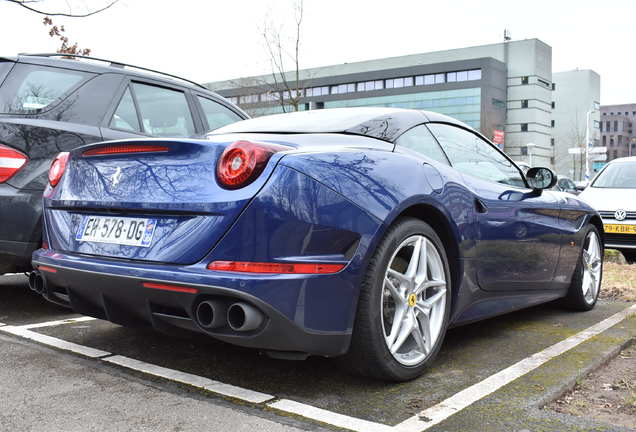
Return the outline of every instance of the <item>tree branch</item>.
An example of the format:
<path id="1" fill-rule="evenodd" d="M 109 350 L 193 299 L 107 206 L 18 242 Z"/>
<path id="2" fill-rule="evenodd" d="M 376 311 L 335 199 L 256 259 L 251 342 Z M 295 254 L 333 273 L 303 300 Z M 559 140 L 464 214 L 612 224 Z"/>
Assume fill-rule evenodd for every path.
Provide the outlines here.
<path id="1" fill-rule="evenodd" d="M 17 5 L 18 5 L 28 10 L 42 15 L 53 16 L 58 16 L 78 18 L 87 17 L 104 11 L 108 9 L 120 0 L 114 0 L 110 3 L 104 7 L 94 11 L 88 12 L 84 14 L 79 14 L 56 12 L 45 11 L 39 10 L 33 7 L 28 5 L 28 3 L 34 3 L 37 1 L 31 0 L 3 0 Z"/>

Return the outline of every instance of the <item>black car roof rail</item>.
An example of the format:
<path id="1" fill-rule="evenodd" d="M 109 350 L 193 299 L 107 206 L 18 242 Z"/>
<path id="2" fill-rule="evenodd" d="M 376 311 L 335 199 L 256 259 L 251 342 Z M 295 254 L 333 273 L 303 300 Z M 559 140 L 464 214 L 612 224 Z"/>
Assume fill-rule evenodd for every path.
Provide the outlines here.
<path id="1" fill-rule="evenodd" d="M 20 53 L 19 56 L 42 57 L 69 57 L 82 59 L 86 59 L 108 63 L 112 67 L 122 68 L 126 67 L 150 72 L 187 82 L 198 87 L 208 90 L 208 88 L 201 84 L 188 79 L 167 73 L 143 67 L 105 59 L 83 55 L 59 53 L 38 53 L 34 54 L 26 53 Z"/>

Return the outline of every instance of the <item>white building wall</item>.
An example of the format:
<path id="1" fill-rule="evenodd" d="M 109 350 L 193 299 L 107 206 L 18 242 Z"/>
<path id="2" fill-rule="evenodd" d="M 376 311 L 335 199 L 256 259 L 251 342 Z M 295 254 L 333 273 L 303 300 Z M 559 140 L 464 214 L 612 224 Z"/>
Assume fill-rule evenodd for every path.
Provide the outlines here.
<path id="1" fill-rule="evenodd" d="M 555 85 L 553 96 L 555 107 L 553 111 L 553 119 L 555 123 L 553 130 L 555 161 L 555 169 L 558 174 L 564 175 L 581 180 L 581 169 L 581 158 L 568 154 L 568 148 L 584 146 L 584 142 L 586 123 L 586 115 L 589 110 L 594 110 L 590 117 L 590 139 L 595 140 L 599 139 L 598 121 L 600 120 L 600 76 L 592 70 L 575 70 L 552 74 Z"/>

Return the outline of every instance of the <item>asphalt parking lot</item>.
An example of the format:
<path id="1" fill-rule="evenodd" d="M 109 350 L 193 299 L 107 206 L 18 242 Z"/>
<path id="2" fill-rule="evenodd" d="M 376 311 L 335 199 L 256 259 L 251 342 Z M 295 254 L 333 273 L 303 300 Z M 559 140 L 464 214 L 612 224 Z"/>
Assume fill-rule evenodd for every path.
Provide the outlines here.
<path id="1" fill-rule="evenodd" d="M 185 372 L 184 383 L 199 379 L 212 380 L 218 386 L 209 388 L 210 392 L 193 391 L 187 384 L 164 390 L 191 398 L 194 405 L 206 399 L 212 407 L 217 405 L 237 409 L 243 414 L 302 429 L 397 430 L 412 431 L 425 429 L 439 431 L 480 430 L 484 431 L 559 430 L 625 430 L 539 409 L 543 404 L 573 384 L 583 374 L 608 358 L 636 335 L 636 309 L 626 310 L 630 305 L 622 302 L 600 302 L 592 312 L 574 313 L 565 311 L 555 304 L 548 304 L 451 330 L 436 363 L 419 379 L 404 384 L 389 384 L 351 376 L 339 368 L 336 360 L 316 358 L 298 362 L 271 359 L 255 351 L 235 347 L 196 335 L 189 337 L 166 336 L 149 330 L 124 328 L 101 320 L 86 320 L 46 302 L 27 290 L 24 276 L 0 276 L 0 322 L 6 325 L 0 335 L 24 343 L 24 334 L 7 332 L 13 328 L 73 318 L 81 320 L 29 328 L 29 332 L 54 338 L 39 341 L 59 340 L 96 350 L 93 358 L 53 351 L 54 356 L 68 356 L 68 361 L 87 362 L 107 374 L 116 374 L 143 386 L 167 382 Z M 427 416 L 445 409 L 451 413 L 438 422 L 429 422 Z M 106 385 L 96 398 L 108 398 L 109 389 Z M 554 345 L 572 342 L 565 348 L 555 351 Z M 121 358 L 137 360 L 144 363 L 119 362 Z M 530 369 L 516 372 L 531 363 Z M 220 384 L 231 386 L 227 392 Z M 0 338 L 0 346 L 9 343 Z"/>

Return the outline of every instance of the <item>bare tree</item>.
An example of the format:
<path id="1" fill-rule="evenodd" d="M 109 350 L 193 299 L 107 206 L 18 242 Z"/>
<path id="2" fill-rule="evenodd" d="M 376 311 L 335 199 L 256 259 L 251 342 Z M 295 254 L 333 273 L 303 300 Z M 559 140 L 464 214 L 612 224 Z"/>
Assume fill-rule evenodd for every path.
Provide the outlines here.
<path id="1" fill-rule="evenodd" d="M 286 42 L 281 25 L 280 27 L 271 22 L 266 22 L 263 28 L 262 33 L 272 70 L 271 76 L 273 81 L 274 92 L 279 91 L 279 101 L 283 110 L 286 111 L 285 105 L 291 105 L 295 111 L 298 111 L 300 104 L 304 97 L 303 90 L 300 78 L 300 53 L 304 5 L 304 0 L 297 0 L 294 5 L 295 25 L 294 37 L 291 50 Z M 291 62 L 294 68 L 290 70 L 287 66 Z"/>
<path id="2" fill-rule="evenodd" d="M 570 125 L 568 129 L 567 138 L 568 144 L 570 148 L 579 148 L 581 152 L 578 156 L 578 164 L 576 162 L 577 155 L 573 155 L 573 176 L 575 180 L 577 177 L 576 173 L 578 165 L 578 180 L 582 179 L 584 171 L 586 143 L 585 140 L 586 136 L 584 122 L 582 125 L 580 120 L 581 116 L 578 110 L 576 110 L 570 120 Z"/>
<path id="3" fill-rule="evenodd" d="M 84 6 L 84 10 L 81 13 L 73 12 L 73 6 L 70 0 L 66 1 L 67 7 L 67 11 L 48 9 L 46 0 L 0 0 L 3 1 L 14 4 L 35 13 L 48 16 L 78 17 L 87 17 L 99 13 L 108 9 L 120 0 L 111 0 L 103 6 L 96 9 L 91 9 Z M 79 8 L 75 7 L 75 11 Z"/>

